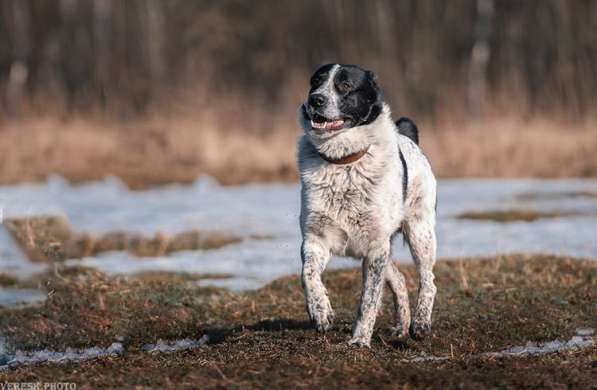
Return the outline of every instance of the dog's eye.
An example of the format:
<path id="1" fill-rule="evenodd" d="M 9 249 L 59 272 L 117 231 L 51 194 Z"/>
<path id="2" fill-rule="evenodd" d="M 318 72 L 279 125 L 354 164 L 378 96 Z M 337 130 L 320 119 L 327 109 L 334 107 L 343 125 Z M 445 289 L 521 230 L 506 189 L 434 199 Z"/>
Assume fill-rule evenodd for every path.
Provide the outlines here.
<path id="1" fill-rule="evenodd" d="M 339 91 L 344 93 L 350 91 L 352 87 L 349 82 L 343 81 L 338 84 L 338 86 L 337 86 Z"/>

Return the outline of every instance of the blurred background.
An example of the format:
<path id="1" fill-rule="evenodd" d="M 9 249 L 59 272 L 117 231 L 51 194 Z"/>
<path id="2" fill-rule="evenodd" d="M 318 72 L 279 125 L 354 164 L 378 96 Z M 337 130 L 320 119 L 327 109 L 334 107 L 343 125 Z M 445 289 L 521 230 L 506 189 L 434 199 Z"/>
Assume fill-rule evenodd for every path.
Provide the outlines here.
<path id="1" fill-rule="evenodd" d="M 396 118 L 407 115 L 419 123 L 423 147 L 440 177 L 596 176 L 597 168 L 597 0 L 455 0 L 450 2 L 427 0 L 326 1 L 48 0 L 1 0 L 0 11 L 0 184 L 40 180 L 56 173 L 76 182 L 116 175 L 134 189 L 165 183 L 190 181 L 205 173 L 226 184 L 256 181 L 296 181 L 295 148 L 299 133 L 296 110 L 307 93 L 309 76 L 318 65 L 331 62 L 353 63 L 375 71 Z"/>

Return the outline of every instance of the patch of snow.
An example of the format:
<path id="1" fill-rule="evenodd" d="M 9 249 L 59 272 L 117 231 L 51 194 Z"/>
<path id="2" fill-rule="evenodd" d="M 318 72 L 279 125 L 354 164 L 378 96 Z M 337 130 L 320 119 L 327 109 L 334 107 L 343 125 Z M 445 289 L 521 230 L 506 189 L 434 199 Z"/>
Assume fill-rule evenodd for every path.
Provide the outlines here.
<path id="1" fill-rule="evenodd" d="M 576 330 L 576 334 L 579 336 L 585 337 L 594 335 L 595 331 L 594 329 L 590 328 L 577 328 Z"/>
<path id="2" fill-rule="evenodd" d="M 450 357 L 446 356 L 439 356 L 429 355 L 425 353 L 420 354 L 420 355 L 410 359 L 404 359 L 401 361 L 409 363 L 428 362 L 439 362 L 446 361 L 450 359 Z"/>
<path id="3" fill-rule="evenodd" d="M 47 295 L 43 292 L 38 290 L 30 289 L 23 289 L 4 287 L 0 287 L 0 306 L 14 306 L 23 307 L 31 305 L 42 302 L 46 299 Z"/>
<path id="4" fill-rule="evenodd" d="M 0 371 L 12 367 L 45 363 L 77 363 L 88 360 L 109 356 L 116 356 L 124 354 L 124 347 L 121 341 L 116 341 L 106 348 L 98 347 L 94 347 L 83 349 L 68 348 L 63 352 L 47 350 L 33 351 L 23 351 L 19 350 L 14 353 L 9 353 L 4 339 L 0 337 Z M 187 338 L 179 340 L 169 341 L 160 340 L 155 344 L 146 344 L 140 350 L 150 353 L 172 353 L 177 351 L 193 349 L 206 344 L 210 340 L 207 334 L 198 339 L 193 339 Z"/>
<path id="5" fill-rule="evenodd" d="M 5 340 L 0 337 L 0 370 L 16 366 L 38 364 L 47 362 L 52 363 L 81 362 L 86 360 L 99 358 L 107 356 L 116 356 L 124 354 L 124 347 L 120 341 L 112 343 L 108 348 L 94 347 L 83 349 L 68 348 L 63 352 L 58 352 L 45 349 L 40 351 L 25 352 L 20 350 L 12 354 L 8 353 Z M 483 353 L 471 356 L 473 358 L 508 358 L 534 355 L 538 355 L 571 350 L 588 348 L 595 345 L 594 334 L 594 329 L 588 328 L 579 328 L 576 335 L 567 341 L 556 340 L 542 343 L 529 342 L 524 346 L 516 346 L 500 351 Z M 206 333 L 199 339 L 188 338 L 169 341 L 160 339 L 157 343 L 142 345 L 141 350 L 148 353 L 171 353 L 201 347 L 209 342 L 209 337 Z M 451 360 L 451 356 L 436 356 L 423 353 L 417 356 L 401 361 L 406 363 L 433 362 L 441 362 Z"/>
<path id="6" fill-rule="evenodd" d="M 516 346 L 501 351 L 484 353 L 480 356 L 495 358 L 545 354 L 575 349 L 581 349 L 590 347 L 596 344 L 592 335 L 594 331 L 593 329 L 581 329 L 579 333 L 577 329 L 577 334 L 567 341 L 556 340 L 542 343 L 529 342 L 524 346 Z"/>
<path id="7" fill-rule="evenodd" d="M 150 270 L 161 270 L 204 273 L 231 273 L 238 277 L 225 281 L 213 281 L 237 289 L 258 287 L 283 275 L 300 272 L 300 234 L 298 222 L 300 207 L 300 193 L 298 184 L 256 184 L 233 186 L 220 186 L 214 179 L 202 177 L 190 185 L 172 185 L 141 191 L 130 191 L 119 179 L 112 178 L 74 186 L 58 176 L 43 183 L 0 186 L 0 204 L 6 217 L 46 214 L 63 214 L 70 220 L 75 231 L 97 233 L 121 230 L 151 235 L 158 231 L 170 234 L 196 229 L 222 231 L 241 236 L 256 235 L 269 236 L 273 239 L 251 240 L 213 250 L 184 251 L 161 257 L 140 258 L 125 252 L 110 252 L 78 260 L 69 260 L 67 264 L 95 267 L 109 274 L 127 274 Z M 587 191 L 597 193 L 597 180 L 579 179 L 551 180 L 527 179 L 449 179 L 438 181 L 438 257 L 488 256 L 516 252 L 536 252 L 597 258 L 597 241 L 593 237 L 597 227 L 597 199 L 580 197 L 520 199 L 519 194 Z M 545 219 L 529 222 L 500 223 L 491 221 L 455 219 L 456 215 L 466 210 L 531 209 L 542 211 L 578 211 L 585 215 Z M 45 265 L 28 261 L 0 225 L 0 271 L 23 278 L 43 269 Z M 410 254 L 398 238 L 393 245 L 395 259 L 410 263 Z M 349 260 L 337 258 L 330 263 L 331 268 L 352 267 L 359 264 Z"/>
<path id="8" fill-rule="evenodd" d="M 209 340 L 208 334 L 204 334 L 200 339 L 193 339 L 187 338 L 179 340 L 171 341 L 160 340 L 155 344 L 148 344 L 144 345 L 141 349 L 146 352 L 153 353 L 171 353 L 183 350 L 187 350 L 196 348 L 206 344 Z"/>
<path id="9" fill-rule="evenodd" d="M 253 278 L 237 277 L 232 277 L 230 278 L 219 278 L 201 279 L 195 282 L 197 286 L 206 287 L 210 286 L 215 287 L 226 288 L 235 291 L 242 291 L 256 289 L 262 286 L 263 282 L 259 280 Z"/>
<path id="10" fill-rule="evenodd" d="M 47 265 L 46 264 L 29 261 L 27 257 L 13 239 L 10 234 L 3 225 L 0 224 L 0 272 L 17 276 L 21 278 L 27 278 L 46 269 Z"/>
<path id="11" fill-rule="evenodd" d="M 0 367 L 5 366 L 8 362 L 10 358 L 10 356 L 8 353 L 8 348 L 6 343 L 6 339 L 2 337 L 0 337 Z"/>
<path id="12" fill-rule="evenodd" d="M 231 274 L 235 277 L 217 280 L 211 279 L 204 279 L 200 281 L 200 285 L 207 285 L 227 287 L 233 290 L 242 290 L 260 287 L 284 275 L 299 273 L 301 268 L 301 259 L 297 257 L 300 249 L 300 238 L 290 240 L 277 239 L 267 240 L 250 240 L 211 250 L 185 251 L 177 252 L 168 256 L 154 257 L 136 257 L 124 252 L 112 252 L 101 254 L 96 257 L 88 257 L 81 260 L 67 260 L 65 265 L 79 265 L 97 268 L 110 275 L 131 274 L 152 270 L 173 271 L 181 271 L 193 273 L 214 274 Z M 359 263 L 351 259 L 345 258 L 337 258 L 330 264 L 330 268 L 340 268 L 353 267 Z"/>
<path id="13" fill-rule="evenodd" d="M 496 352 L 487 352 L 471 356 L 473 358 L 504 358 L 521 357 L 533 355 L 539 355 L 570 350 L 583 349 L 591 347 L 595 345 L 595 340 L 592 336 L 594 335 L 594 329 L 588 328 L 578 328 L 574 336 L 570 339 L 566 341 L 556 340 L 539 343 L 529 341 L 525 346 L 515 346 Z M 451 356 L 436 356 L 423 353 L 415 357 L 401 360 L 406 363 L 425 362 L 440 362 L 450 360 Z"/>
<path id="14" fill-rule="evenodd" d="M 108 348 L 94 347 L 83 349 L 68 348 L 63 352 L 52 351 L 46 349 L 39 351 L 27 352 L 19 350 L 12 354 L 0 353 L 0 362 L 6 362 L 0 366 L 0 370 L 15 366 L 28 365 L 50 362 L 51 363 L 60 363 L 81 362 L 86 360 L 109 356 L 114 356 L 121 355 L 124 350 L 123 345 L 119 342 L 114 342 Z"/>

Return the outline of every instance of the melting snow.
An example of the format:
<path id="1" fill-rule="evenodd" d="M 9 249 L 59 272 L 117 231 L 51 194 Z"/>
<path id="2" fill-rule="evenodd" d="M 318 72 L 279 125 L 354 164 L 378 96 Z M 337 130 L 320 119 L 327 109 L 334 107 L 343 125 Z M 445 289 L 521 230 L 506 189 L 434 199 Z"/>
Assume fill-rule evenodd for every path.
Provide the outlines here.
<path id="1" fill-rule="evenodd" d="M 45 300 L 46 294 L 38 290 L 28 289 L 23 289 L 0 287 L 0 306 L 18 306 L 22 307 L 34 304 Z"/>
<path id="2" fill-rule="evenodd" d="M 179 340 L 171 341 L 160 340 L 155 344 L 147 344 L 142 347 L 142 351 L 153 353 L 169 353 L 196 348 L 205 344 L 210 340 L 207 334 L 206 334 L 197 340 L 187 338 Z"/>
<path id="3" fill-rule="evenodd" d="M 117 179 L 112 178 L 80 185 L 71 185 L 62 178 L 54 177 L 43 183 L 0 187 L 0 206 L 5 217 L 47 214 L 62 214 L 68 217 L 76 231 L 99 233 L 120 230 L 149 234 L 157 232 L 174 233 L 195 229 L 217 230 L 245 236 L 252 234 L 272 236 L 272 240 L 249 240 L 214 250 L 182 251 L 163 257 L 138 258 L 125 252 L 109 252 L 79 260 L 69 260 L 67 264 L 95 267 L 109 274 L 133 273 L 148 270 L 184 271 L 198 273 L 233 273 L 237 278 L 211 282 L 237 289 L 256 288 L 282 275 L 299 272 L 300 266 L 299 252 L 300 238 L 298 223 L 300 197 L 298 184 L 258 184 L 222 187 L 210 178 L 201 178 L 191 185 L 172 185 L 144 191 L 131 191 Z M 572 179 L 560 180 L 517 179 L 513 180 L 481 179 L 439 180 L 438 221 L 439 257 L 483 256 L 516 252 L 541 252 L 574 256 L 597 257 L 597 215 L 597 199 L 586 197 L 520 199 L 518 195 L 526 193 L 586 191 L 597 192 L 597 180 Z M 507 209 L 512 208 L 543 210 L 575 210 L 587 215 L 522 222 L 503 223 L 455 219 L 455 215 L 464 211 Z M 44 265 L 29 262 L 0 225 L 0 271 L 23 278 L 43 269 Z M 399 239 L 394 242 L 395 257 L 410 263 L 410 255 Z M 354 261 L 338 258 L 331 262 L 331 267 L 356 266 Z"/>
<path id="4" fill-rule="evenodd" d="M 109 356 L 116 356 L 124 354 L 124 348 L 122 342 L 114 342 L 108 348 L 94 347 L 83 349 L 68 348 L 63 352 L 47 350 L 33 351 L 23 351 L 19 350 L 14 353 L 9 353 L 4 339 L 0 339 L 0 370 L 15 366 L 30 365 L 42 363 L 66 363 L 77 362 Z M 209 339 L 208 335 L 205 335 L 196 340 L 187 338 L 179 340 L 169 341 L 160 340 L 155 344 L 146 344 L 140 350 L 151 353 L 172 353 L 178 351 L 191 349 L 199 347 L 207 343 Z"/>
<path id="5" fill-rule="evenodd" d="M 594 333 L 594 329 L 588 328 L 576 329 L 576 334 L 571 339 L 566 341 L 556 340 L 541 343 L 529 342 L 523 346 L 515 346 L 501 351 L 493 352 L 487 352 L 472 356 L 474 358 L 500 358 L 519 357 L 533 355 L 538 355 L 571 350 L 588 348 L 595 345 Z M 449 360 L 450 356 L 437 356 L 424 354 L 408 359 L 403 359 L 404 362 L 439 362 Z"/>
<path id="6" fill-rule="evenodd" d="M 595 341 L 591 338 L 588 339 L 580 336 L 575 336 L 567 341 L 556 340 L 545 343 L 539 343 L 529 342 L 524 346 L 518 346 L 497 352 L 491 352 L 484 354 L 484 356 L 491 357 L 506 357 L 510 356 L 533 355 L 542 354 L 577 348 L 585 348 L 593 345 Z"/>
<path id="7" fill-rule="evenodd" d="M 57 363 L 78 362 L 108 356 L 116 356 L 122 354 L 124 350 L 123 345 L 118 342 L 114 342 L 108 348 L 94 347 L 83 349 L 79 349 L 67 348 L 65 352 L 60 352 L 48 350 L 35 351 L 31 352 L 17 351 L 13 355 L 2 352 L 5 347 L 0 348 L 0 369 L 5 369 L 9 367 L 37 364 L 46 362 Z"/>
<path id="8" fill-rule="evenodd" d="M 25 352 L 20 350 L 12 354 L 8 353 L 4 339 L 0 339 L 0 370 L 17 366 L 44 363 L 57 363 L 78 362 L 108 356 L 116 356 L 124 354 L 124 348 L 121 342 L 114 342 L 108 348 L 94 347 L 83 349 L 68 348 L 63 352 L 47 350 Z M 576 330 L 577 334 L 567 341 L 556 340 L 542 343 L 529 342 L 524 346 L 517 346 L 496 352 L 487 352 L 471 356 L 475 358 L 503 358 L 545 354 L 570 350 L 584 349 L 595 345 L 594 334 L 594 329 L 588 328 Z M 206 333 L 199 339 L 192 339 L 188 338 L 170 341 L 160 340 L 155 344 L 145 344 L 140 350 L 149 353 L 169 353 L 201 347 L 209 342 L 209 338 Z M 423 362 L 440 362 L 450 360 L 450 356 L 437 356 L 424 354 L 408 359 L 401 360 L 408 363 Z"/>

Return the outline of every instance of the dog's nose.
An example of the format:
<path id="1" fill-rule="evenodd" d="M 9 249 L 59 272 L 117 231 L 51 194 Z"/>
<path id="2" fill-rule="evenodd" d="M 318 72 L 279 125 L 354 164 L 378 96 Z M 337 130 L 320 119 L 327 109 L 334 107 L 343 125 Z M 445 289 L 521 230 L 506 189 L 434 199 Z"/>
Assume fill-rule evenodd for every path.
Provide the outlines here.
<path id="1" fill-rule="evenodd" d="M 309 105 L 315 108 L 318 108 L 322 106 L 326 103 L 326 98 L 324 95 L 320 94 L 311 94 L 309 97 L 308 101 Z"/>

